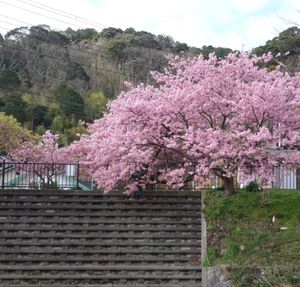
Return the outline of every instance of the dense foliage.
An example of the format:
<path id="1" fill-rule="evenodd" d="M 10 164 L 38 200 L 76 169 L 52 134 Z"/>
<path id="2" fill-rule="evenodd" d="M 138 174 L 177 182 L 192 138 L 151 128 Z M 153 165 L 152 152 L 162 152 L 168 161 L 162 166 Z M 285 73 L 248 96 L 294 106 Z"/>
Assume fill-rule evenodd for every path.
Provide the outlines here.
<path id="1" fill-rule="evenodd" d="M 271 40 L 267 41 L 265 45 L 257 47 L 258 48 L 253 49 L 253 52 L 258 55 L 261 55 L 267 52 L 271 52 L 275 58 L 269 63 L 270 69 L 272 66 L 280 64 L 282 69 L 286 71 L 291 74 L 295 74 L 295 73 L 300 71 L 300 29 L 297 27 L 291 27 L 281 32 L 277 37 L 276 37 Z"/>
<path id="2" fill-rule="evenodd" d="M 0 113 L 0 153 L 8 153 L 13 150 L 17 148 L 25 143 L 29 141 L 31 141 L 32 137 L 31 133 L 28 130 L 21 127 L 20 123 L 17 122 L 16 119 L 11 116 L 8 116 L 3 113 Z"/>
<path id="3" fill-rule="evenodd" d="M 286 152 L 284 146 L 293 147 L 300 139 L 299 125 L 300 121 L 299 107 L 300 103 L 300 77 L 293 77 L 277 69 L 270 71 L 264 68 L 259 68 L 258 64 L 268 62 L 272 56 L 267 55 L 257 58 L 244 53 L 231 53 L 224 60 L 211 53 L 208 60 L 202 56 L 192 59 L 173 57 L 169 58 L 169 66 L 164 73 L 152 73 L 156 85 L 141 85 L 130 87 L 128 92 L 122 94 L 110 104 L 108 114 L 93 123 L 89 128 L 89 136 L 85 136 L 72 146 L 72 152 L 82 156 L 82 160 L 90 169 L 99 186 L 109 191 L 121 182 L 125 182 L 137 171 L 144 170 L 145 175 L 140 184 L 151 180 L 157 166 L 159 166 L 159 178 L 171 186 L 181 187 L 188 178 L 201 179 L 216 175 L 222 179 L 228 193 L 234 193 L 233 180 L 239 170 L 240 178 L 244 183 L 255 179 L 258 174 L 261 185 L 268 185 L 272 180 L 272 167 L 283 163 L 287 166 L 293 166 L 299 163 L 300 151 Z M 136 182 L 127 182 L 128 187 L 133 190 Z"/>
<path id="4" fill-rule="evenodd" d="M 276 37 L 271 40 L 267 41 L 265 45 L 264 46 L 260 46 L 254 49 L 254 52 L 259 55 L 263 54 L 267 52 L 271 52 L 275 57 L 279 52 L 281 55 L 290 54 L 295 54 L 300 52 L 300 29 L 297 27 L 292 27 L 282 32 Z"/>

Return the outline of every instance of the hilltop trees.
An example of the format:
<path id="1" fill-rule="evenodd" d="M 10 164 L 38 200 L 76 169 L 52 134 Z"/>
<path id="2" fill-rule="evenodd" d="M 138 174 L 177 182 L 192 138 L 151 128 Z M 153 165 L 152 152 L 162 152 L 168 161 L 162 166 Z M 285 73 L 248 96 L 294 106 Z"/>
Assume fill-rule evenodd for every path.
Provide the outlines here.
<path id="1" fill-rule="evenodd" d="M 297 27 L 291 27 L 283 31 L 276 37 L 271 40 L 267 41 L 265 45 L 264 46 L 260 46 L 254 49 L 254 52 L 259 55 L 260 55 L 267 52 L 271 52 L 274 56 L 279 53 L 282 55 L 296 54 L 299 53 L 300 49 L 299 47 L 300 43 L 300 29 Z"/>
<path id="2" fill-rule="evenodd" d="M 246 53 L 232 53 L 222 60 L 211 54 L 207 60 L 202 56 L 194 59 L 187 59 L 175 57 L 169 59 L 169 68 L 163 73 L 153 73 L 155 85 L 129 87 L 129 91 L 122 94 L 110 104 L 108 113 L 101 119 L 95 121 L 89 128 L 89 134 L 71 146 L 72 154 L 76 154 L 87 167 L 99 186 L 109 191 L 120 183 L 125 183 L 132 191 L 135 183 L 129 181 L 132 174 L 144 168 L 145 175 L 141 180 L 142 184 L 153 179 L 154 172 L 159 168 L 159 179 L 174 187 L 181 187 L 187 179 L 203 179 L 217 176 L 223 180 L 228 195 L 234 193 L 233 179 L 239 172 L 244 182 L 251 180 L 258 174 L 262 184 L 267 185 L 272 179 L 272 166 L 283 164 L 294 167 L 299 159 L 299 151 L 286 152 L 285 147 L 293 147 L 300 139 L 300 115 L 299 111 L 300 101 L 300 77 L 292 77 L 276 69 L 270 72 L 260 67 L 259 63 L 270 61 L 270 54 L 252 58 Z"/>
<path id="3" fill-rule="evenodd" d="M 300 29 L 297 27 L 290 27 L 282 32 L 271 40 L 267 41 L 265 45 L 257 47 L 252 51 L 257 55 L 261 55 L 270 51 L 275 57 L 268 65 L 280 64 L 282 69 L 286 70 L 289 74 L 293 74 L 300 71 L 299 59 L 300 47 Z"/>

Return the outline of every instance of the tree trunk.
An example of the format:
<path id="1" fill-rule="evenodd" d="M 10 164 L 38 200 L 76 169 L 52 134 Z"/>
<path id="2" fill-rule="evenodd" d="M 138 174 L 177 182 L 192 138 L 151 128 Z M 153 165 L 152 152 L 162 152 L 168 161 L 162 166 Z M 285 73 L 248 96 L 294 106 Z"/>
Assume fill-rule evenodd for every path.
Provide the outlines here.
<path id="1" fill-rule="evenodd" d="M 229 196 L 235 194 L 236 192 L 234 186 L 234 178 L 232 177 L 222 177 L 223 182 L 224 184 L 226 196 L 227 195 Z"/>

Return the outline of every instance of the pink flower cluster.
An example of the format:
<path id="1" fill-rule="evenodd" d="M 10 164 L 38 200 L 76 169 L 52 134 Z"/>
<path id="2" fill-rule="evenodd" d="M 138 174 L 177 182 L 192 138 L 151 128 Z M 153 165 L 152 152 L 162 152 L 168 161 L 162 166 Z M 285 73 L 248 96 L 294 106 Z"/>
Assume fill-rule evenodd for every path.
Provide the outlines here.
<path id="1" fill-rule="evenodd" d="M 89 126 L 89 134 L 84 136 L 68 148 L 69 153 L 85 165 L 89 173 L 101 188 L 109 191 L 122 183 L 130 187 L 135 186 L 130 177 L 146 165 L 148 174 L 142 181 L 153 180 L 153 174 L 157 174 L 159 179 L 172 186 L 181 186 L 189 178 L 200 179 L 218 176 L 225 181 L 239 174 L 245 181 L 250 179 L 252 174 L 259 175 L 261 182 L 269 182 L 272 178 L 272 167 L 278 165 L 296 166 L 299 162 L 300 157 L 298 149 L 287 153 L 286 148 L 291 148 L 300 142 L 300 75 L 291 76 L 277 69 L 270 71 L 262 67 L 270 58 L 270 54 L 259 57 L 251 57 L 246 53 L 232 53 L 225 59 L 219 59 L 212 53 L 207 61 L 203 56 L 192 59 L 169 57 L 169 67 L 163 73 L 153 72 L 154 85 L 139 85 L 135 87 L 128 85 L 129 90 L 120 94 L 118 98 L 110 103 L 108 113 Z M 61 156 L 54 145 L 46 143 L 44 138 L 44 144 L 27 150 L 33 157 L 42 154 L 37 160 L 61 160 Z M 39 152 L 41 148 L 45 149 L 45 153 Z"/>
<path id="2" fill-rule="evenodd" d="M 28 142 L 25 143 L 21 146 L 13 151 L 11 154 L 14 160 L 20 162 L 44 163 L 69 163 L 70 158 L 69 158 L 65 148 L 59 148 L 58 144 L 59 134 L 52 134 L 49 130 L 42 136 L 42 141 L 38 143 Z"/>

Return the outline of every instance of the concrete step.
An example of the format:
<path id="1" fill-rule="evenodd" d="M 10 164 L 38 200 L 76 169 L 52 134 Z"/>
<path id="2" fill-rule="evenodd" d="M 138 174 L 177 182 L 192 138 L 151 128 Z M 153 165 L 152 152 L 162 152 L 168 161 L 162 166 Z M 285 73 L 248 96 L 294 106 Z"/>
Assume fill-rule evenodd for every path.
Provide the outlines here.
<path id="1" fill-rule="evenodd" d="M 169 211 L 186 212 L 196 211 L 200 213 L 201 209 L 199 206 L 193 206 L 187 207 L 177 206 L 161 205 L 157 204 L 156 206 L 147 205 L 141 206 L 143 205 L 134 205 L 130 206 L 126 205 L 121 207 L 117 205 L 108 206 L 98 205 L 73 204 L 50 204 L 46 205 L 27 203 L 18 204 L 14 203 L 0 203 L 0 210 L 57 210 L 61 211 L 68 210 L 88 210 L 92 211 L 97 210 L 113 211 L 122 209 L 124 211 L 130 210 L 131 211 L 160 211 L 158 212 Z"/>
<path id="2" fill-rule="evenodd" d="M 74 225 L 70 224 L 65 226 L 60 226 L 56 224 L 41 224 L 31 225 L 20 224 L 16 225 L 7 225 L 1 226 L 1 231 L 19 231 L 17 232 L 25 231 L 38 231 L 42 232 L 47 231 L 54 231 L 52 232 L 60 231 L 75 231 L 79 232 L 88 231 L 86 232 L 93 231 L 102 232 L 104 233 L 117 231 L 118 233 L 127 232 L 136 232 L 134 233 L 152 231 L 156 232 L 158 231 L 162 233 L 173 232 L 182 232 L 197 233 L 201 232 L 201 228 L 197 227 L 179 227 L 175 226 L 169 227 L 165 227 L 162 229 L 156 226 L 146 226 L 142 227 L 130 226 L 119 226 L 115 225 L 107 226 L 100 225 L 94 226 Z"/>
<path id="3" fill-rule="evenodd" d="M 88 271 L 83 270 L 70 272 L 64 271 L 58 271 L 56 270 L 52 272 L 47 272 L 43 271 L 43 274 L 38 275 L 33 272 L 26 272 L 2 275 L 0 275 L 0 282 L 1 286 L 7 286 L 7 284 L 17 282 L 22 286 L 27 283 L 34 285 L 42 283 L 48 284 L 60 282 L 61 286 L 71 285 L 80 286 L 84 284 L 108 284 L 112 284 L 112 286 L 124 284 L 129 284 L 126 286 L 132 286 L 137 283 L 141 283 L 145 286 L 149 286 L 149 284 L 160 283 L 163 287 L 166 283 L 175 286 L 179 284 L 186 286 L 190 286 L 187 284 L 201 284 L 201 270 L 185 272 L 173 271 L 166 272 L 156 271 L 148 272 L 137 270 L 139 271 L 128 271 L 120 272 L 120 274 L 111 274 L 114 272 L 92 270 Z"/>
<path id="4" fill-rule="evenodd" d="M 56 210 L 52 209 L 48 209 L 41 211 L 29 211 L 22 209 L 20 210 L 14 210 L 0 211 L 0 217 L 6 216 L 15 217 L 34 217 L 38 216 L 49 217 L 77 217 L 106 218 L 104 217 L 117 218 L 125 218 L 123 217 L 132 218 L 136 218 L 137 222 L 141 218 L 166 218 L 167 221 L 170 218 L 178 218 L 179 220 L 183 218 L 194 218 L 198 219 L 202 216 L 200 212 L 181 212 L 175 211 L 161 212 L 161 209 L 157 212 L 151 212 L 146 210 L 141 210 L 137 212 L 129 210 L 117 210 L 112 212 L 90 211 L 80 211 L 82 212 Z"/>
<path id="5" fill-rule="evenodd" d="M 67 218 L 68 217 L 58 218 L 57 217 L 51 218 L 44 218 L 38 215 L 36 216 L 28 217 L 24 216 L 14 217 L 0 217 L 0 225 L 15 224 L 57 224 L 62 225 L 69 224 L 78 225 L 82 224 L 90 226 L 91 225 L 98 225 L 102 224 L 107 226 L 108 225 L 133 225 L 137 226 L 151 225 L 151 226 L 155 225 L 178 226 L 182 225 L 187 226 L 198 226 L 201 224 L 201 220 L 198 218 L 186 218 L 174 220 L 167 218 L 162 218 L 140 219 L 137 221 L 133 218 L 127 218 L 105 219 L 99 218 L 95 219 L 91 219 L 87 217 L 82 219 L 82 218 L 73 217 Z"/>
<path id="6" fill-rule="evenodd" d="M 79 264 L 85 263 L 101 265 L 108 265 L 113 262 L 114 265 L 124 263 L 131 265 L 132 264 L 141 263 L 154 264 L 152 263 L 160 264 L 165 263 L 169 265 L 173 265 L 177 266 L 178 262 L 186 263 L 190 265 L 194 262 L 199 262 L 200 257 L 196 255 L 186 256 L 178 256 L 178 254 L 171 255 L 167 256 L 160 256 L 148 254 L 147 256 L 129 255 L 131 256 L 114 256 L 113 259 L 110 255 L 108 256 L 101 256 L 93 254 L 72 255 L 68 254 L 61 254 L 63 255 L 56 254 L 52 254 L 42 253 L 44 254 L 24 255 L 22 254 L 0 255 L 0 264 L 8 264 L 19 265 L 24 266 L 24 262 L 31 263 L 37 263 L 43 265 L 43 266 L 54 263 L 61 265 L 66 265 L 70 263 L 74 263 Z"/>
<path id="7" fill-rule="evenodd" d="M 119 240 L 115 239 L 115 240 L 110 239 L 106 241 L 99 241 L 98 239 L 94 240 L 73 240 L 62 238 L 64 239 L 59 239 L 55 238 L 52 240 L 45 239 L 43 240 L 24 240 L 25 239 L 19 240 L 14 239 L 10 240 L 4 240 L 0 239 L 0 248 L 3 246 L 84 246 L 94 246 L 92 247 L 100 246 L 105 247 L 109 246 L 124 247 L 130 247 L 132 246 L 136 247 L 141 246 L 143 247 L 148 246 L 152 246 L 169 247 L 174 246 L 179 248 L 182 247 L 200 247 L 201 243 L 200 238 L 198 241 L 194 240 L 193 241 L 189 240 L 185 240 L 177 241 L 173 240 L 154 242 L 156 241 L 151 241 L 147 239 L 139 240 L 141 239 L 133 240 Z"/>
<path id="8" fill-rule="evenodd" d="M 85 283 L 79 285 L 82 287 L 162 287 L 162 285 L 160 284 L 146 284 L 148 285 L 142 284 L 137 284 L 133 283 L 125 284 L 124 283 L 120 284 L 109 284 L 111 283 L 105 284 L 83 284 Z M 163 287 L 200 287 L 199 283 L 193 284 L 186 283 L 180 284 L 173 283 L 171 284 L 164 284 Z M 51 284 L 34 284 L 35 287 L 74 287 L 74 283 L 61 285 L 59 284 L 53 284 L 49 283 Z M 20 287 L 20 285 L 18 284 L 5 284 L 5 287 Z M 23 282 L 22 287 L 33 287 L 33 285 L 24 283 Z"/>
<path id="9" fill-rule="evenodd" d="M 73 198 L 72 196 L 64 197 L 66 196 L 50 196 L 52 197 L 46 196 L 6 196 L 2 198 L 1 203 L 15 203 L 17 198 L 19 203 L 23 203 L 27 202 L 36 203 L 73 203 L 88 204 L 92 203 L 93 204 L 110 205 L 114 204 L 119 205 L 119 204 L 130 205 L 146 205 L 157 204 L 180 205 L 201 205 L 201 199 L 183 199 L 177 198 L 165 199 L 164 197 L 153 200 L 149 197 L 142 201 L 140 200 L 131 200 L 127 198 L 119 197 L 121 198 L 109 198 L 105 197 L 97 198 L 92 198 L 88 197 L 83 199 L 77 197 Z"/>
<path id="10" fill-rule="evenodd" d="M 154 271 L 158 272 L 169 271 L 185 272 L 194 271 L 201 271 L 201 267 L 191 266 L 193 267 L 185 266 L 164 266 L 150 265 L 146 266 L 136 265 L 132 266 L 122 265 L 111 265 L 107 266 L 97 265 L 84 265 L 78 264 L 80 265 L 59 266 L 61 265 L 50 265 L 46 266 L 36 265 L 16 266 L 14 265 L 0 265 L 0 275 L 2 271 L 16 271 L 14 272 L 23 271 L 55 271 L 57 270 L 69 272 L 74 271 L 80 271 L 82 270 L 87 271 L 91 271 L 95 270 L 100 271 L 142 271 L 149 272 Z"/>
<path id="11" fill-rule="evenodd" d="M 73 197 L 88 197 L 121 198 L 127 198 L 121 191 L 115 191 L 105 194 L 101 191 L 96 190 L 96 191 L 69 190 L 54 190 L 56 189 L 50 191 L 46 189 L 44 190 L 33 190 L 25 189 L 23 190 L 11 189 L 0 190 L 2 196 L 39 196 L 37 197 L 46 196 L 51 197 L 55 196 L 66 197 L 70 196 Z M 177 198 L 181 199 L 194 198 L 201 198 L 201 192 L 197 191 L 154 191 L 145 190 L 145 196 L 151 198 Z"/>
<path id="12" fill-rule="evenodd" d="M 138 248 L 128 248 L 124 249 L 116 248 L 106 248 L 108 249 L 100 248 L 87 248 L 83 249 L 59 247 L 50 248 L 48 247 L 43 248 L 39 247 L 33 248 L 17 247 L 19 248 L 1 248 L 0 251 L 1 255 L 6 254 L 66 254 L 98 254 L 109 255 L 134 254 L 170 254 L 168 255 L 182 254 L 195 255 L 200 254 L 200 248 L 170 248 L 166 249 L 160 248 L 154 248 L 150 249 L 150 247 L 137 249 Z"/>
<path id="13" fill-rule="evenodd" d="M 50 232 L 43 232 L 42 234 L 38 232 L 26 232 L 21 233 L 15 232 L 3 233 L 5 232 L 0 232 L 0 238 L 6 238 L 4 239 L 11 238 L 9 239 L 18 238 L 33 238 L 31 239 L 38 238 L 77 238 L 96 239 L 101 240 L 106 238 L 117 239 L 141 239 L 145 238 L 150 239 L 192 239 L 199 240 L 201 235 L 197 234 L 185 234 L 181 233 L 179 234 L 175 232 L 171 232 L 163 234 L 159 232 L 144 233 L 137 235 L 133 233 L 121 233 L 123 234 L 116 233 L 104 234 L 100 233 L 78 234 L 77 233 L 73 234 L 62 232 L 58 233 Z"/>
<path id="14" fill-rule="evenodd" d="M 0 192 L 0 286 L 10 287 L 43 286 L 54 286 L 67 287 L 71 286 L 150 287 L 166 286 L 179 287 L 190 287 L 201 286 L 201 270 L 199 261 L 201 254 L 201 213 L 200 204 L 201 194 L 197 192 L 146 192 L 146 201 L 131 201 L 119 192 L 106 195 L 100 192 L 60 191 L 25 191 L 6 190 Z"/>

